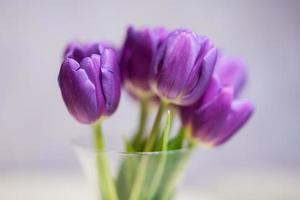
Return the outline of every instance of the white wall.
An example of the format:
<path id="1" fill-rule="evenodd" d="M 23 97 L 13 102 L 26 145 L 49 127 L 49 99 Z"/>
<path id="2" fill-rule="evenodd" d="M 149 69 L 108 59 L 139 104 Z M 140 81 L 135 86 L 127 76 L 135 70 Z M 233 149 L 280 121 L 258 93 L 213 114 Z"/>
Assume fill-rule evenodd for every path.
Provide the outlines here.
<path id="1" fill-rule="evenodd" d="M 60 65 L 61 53 L 66 42 L 72 39 L 91 40 L 111 40 L 120 45 L 125 33 L 125 28 L 129 23 L 136 26 L 151 25 L 162 25 L 169 28 L 188 27 L 199 33 L 208 35 L 220 46 L 232 54 L 241 56 L 248 64 L 251 79 L 245 96 L 255 102 L 257 110 L 250 123 L 235 137 L 227 144 L 219 149 L 210 151 L 200 150 L 194 158 L 190 177 L 202 168 L 213 170 L 211 174 L 219 172 L 221 167 L 259 167 L 300 168 L 300 135 L 299 131 L 300 113 L 300 78 L 300 48 L 300 5 L 299 1 L 189 1 L 93 1 L 89 2 L 81 1 L 6 1 L 0 0 L 0 136 L 0 170 L 37 169 L 68 169 L 77 166 L 76 159 L 68 142 L 74 136 L 89 134 L 89 128 L 74 121 L 67 112 L 61 99 L 56 79 Z M 136 117 L 134 103 L 123 95 L 120 109 L 105 126 L 109 140 L 120 140 L 120 135 L 133 129 Z"/>

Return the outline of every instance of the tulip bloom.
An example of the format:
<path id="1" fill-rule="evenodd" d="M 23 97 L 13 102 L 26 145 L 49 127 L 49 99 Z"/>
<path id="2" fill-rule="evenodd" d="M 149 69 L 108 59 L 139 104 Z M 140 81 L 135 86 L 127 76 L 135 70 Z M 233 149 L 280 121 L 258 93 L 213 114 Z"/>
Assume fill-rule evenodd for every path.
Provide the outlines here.
<path id="1" fill-rule="evenodd" d="M 152 28 L 154 29 L 147 28 L 140 30 L 136 30 L 135 31 L 133 27 L 129 27 L 127 31 L 127 35 L 123 46 L 120 61 L 120 65 L 122 78 L 126 89 L 132 94 L 139 97 L 144 96 L 148 96 L 153 94 L 150 88 L 149 77 L 150 74 L 152 61 L 155 54 L 162 41 L 165 39 L 168 33 L 164 28 Z"/>
<path id="2" fill-rule="evenodd" d="M 120 97 L 120 76 L 117 61 L 117 56 L 115 50 L 99 43 L 84 45 L 70 43 L 66 49 L 63 62 L 59 73 L 58 80 L 63 99 L 71 115 L 82 123 L 89 124 L 95 122 L 102 116 L 107 116 L 112 114 L 116 109 L 118 105 Z"/>
<path id="3" fill-rule="evenodd" d="M 180 108 L 183 125 L 191 127 L 191 137 L 197 140 L 202 146 L 213 146 L 220 145 L 227 141 L 232 136 L 247 122 L 254 110 L 253 104 L 247 100 L 239 100 L 234 99 L 235 89 L 234 85 L 224 85 L 224 79 L 219 76 L 214 74 L 203 96 L 194 105 Z"/>
<path id="4" fill-rule="evenodd" d="M 169 102 L 178 105 L 190 105 L 196 102 L 202 95 L 205 90 L 213 72 L 217 57 L 217 51 L 213 44 L 207 37 L 198 35 L 188 30 L 181 30 L 181 29 L 173 32 L 166 38 L 160 47 L 155 57 L 152 74 L 152 86 L 157 95 Z"/>
<path id="5" fill-rule="evenodd" d="M 197 140 L 201 145 L 206 146 L 215 146 L 223 144 L 225 142 L 232 136 L 247 122 L 251 115 L 254 109 L 253 105 L 249 101 L 245 100 L 234 100 L 234 91 L 232 87 L 224 87 L 219 90 L 217 95 L 212 99 L 208 98 L 206 99 L 202 99 L 199 107 L 197 108 L 193 107 L 193 109 L 189 108 L 182 108 L 181 112 L 185 125 L 191 126 L 191 137 Z M 211 85 L 210 89 L 215 90 L 213 89 L 217 88 Z M 206 94 L 207 98 L 211 94 Z M 215 91 L 211 92 L 212 95 Z"/>

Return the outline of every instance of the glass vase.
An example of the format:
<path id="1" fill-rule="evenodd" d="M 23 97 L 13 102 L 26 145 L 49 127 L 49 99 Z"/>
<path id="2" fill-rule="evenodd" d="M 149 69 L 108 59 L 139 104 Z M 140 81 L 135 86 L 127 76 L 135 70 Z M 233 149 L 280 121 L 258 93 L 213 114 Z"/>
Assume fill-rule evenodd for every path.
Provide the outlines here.
<path id="1" fill-rule="evenodd" d="M 179 184 L 191 154 L 191 149 L 182 149 L 169 151 L 151 152 L 136 152 L 130 153 L 126 152 L 100 151 L 94 148 L 92 145 L 76 141 L 74 145 L 82 167 L 85 175 L 94 192 L 94 200 L 171 200 L 175 199 L 175 195 Z"/>

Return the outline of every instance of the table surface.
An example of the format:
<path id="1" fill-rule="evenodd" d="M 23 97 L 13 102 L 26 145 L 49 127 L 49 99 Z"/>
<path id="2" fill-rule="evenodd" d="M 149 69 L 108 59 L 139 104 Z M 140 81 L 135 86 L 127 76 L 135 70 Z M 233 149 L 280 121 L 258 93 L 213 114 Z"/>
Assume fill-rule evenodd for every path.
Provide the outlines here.
<path id="1" fill-rule="evenodd" d="M 226 179 L 226 186 L 221 180 L 208 190 L 197 188 L 197 183 L 192 187 L 184 187 L 177 196 L 177 199 L 182 200 L 230 200 L 234 199 L 251 200 L 258 200 L 262 199 L 267 200 L 300 200 L 300 180 L 298 175 L 293 174 L 285 175 L 275 174 L 271 176 L 259 174 L 246 174 L 242 176 L 232 177 L 230 180 Z M 80 200 L 94 199 L 93 198 L 87 184 L 82 176 L 77 173 L 64 173 L 60 172 L 42 173 L 27 173 L 14 172 L 6 173 L 0 172 L 0 199 L 3 200 Z"/>

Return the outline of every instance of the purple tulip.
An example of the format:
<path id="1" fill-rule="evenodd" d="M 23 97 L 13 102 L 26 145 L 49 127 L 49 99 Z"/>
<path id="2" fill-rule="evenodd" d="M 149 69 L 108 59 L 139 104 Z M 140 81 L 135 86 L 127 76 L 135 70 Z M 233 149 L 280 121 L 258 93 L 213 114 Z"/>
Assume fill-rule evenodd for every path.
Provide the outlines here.
<path id="1" fill-rule="evenodd" d="M 226 56 L 222 53 L 219 52 L 217 61 L 215 69 L 215 73 L 218 74 L 219 78 L 223 85 L 232 85 L 234 88 L 234 92 L 235 96 L 238 96 L 241 92 L 245 85 L 246 84 L 247 76 L 246 66 L 243 61 L 237 58 Z"/>
<path id="2" fill-rule="evenodd" d="M 112 114 L 116 109 L 118 105 L 120 97 L 120 75 L 117 62 L 117 58 L 115 50 L 99 43 L 84 45 L 70 43 L 66 49 L 63 62 L 59 73 L 58 80 L 63 99 L 69 111 L 79 122 L 89 124 L 95 122 L 102 116 L 107 116 Z"/>
<path id="3" fill-rule="evenodd" d="M 127 31 L 127 35 L 123 46 L 120 61 L 120 65 L 122 78 L 126 89 L 132 94 L 136 96 L 152 95 L 153 93 L 150 88 L 149 77 L 150 74 L 152 61 L 155 54 L 162 41 L 165 39 L 168 33 L 164 28 L 152 28 L 154 29 L 147 28 L 140 30 L 136 30 L 135 31 L 133 27 L 129 27 Z"/>
<path id="4" fill-rule="evenodd" d="M 247 122 L 253 112 L 254 108 L 250 101 L 244 100 L 234 100 L 234 88 L 231 86 L 226 86 L 224 87 L 218 77 L 214 75 L 211 80 L 209 85 L 204 95 L 198 102 L 191 106 L 181 108 L 181 113 L 182 119 L 184 124 L 191 126 L 192 137 L 198 140 L 202 146 L 214 146 L 223 144 Z"/>
<path id="5" fill-rule="evenodd" d="M 178 105 L 190 105 L 196 102 L 202 95 L 205 90 L 213 72 L 217 57 L 217 51 L 213 44 L 207 37 L 198 35 L 188 30 L 181 30 L 181 29 L 173 32 L 166 38 L 160 47 L 155 57 L 155 60 L 153 65 L 152 80 L 152 86 L 157 95 L 171 103 Z"/>

